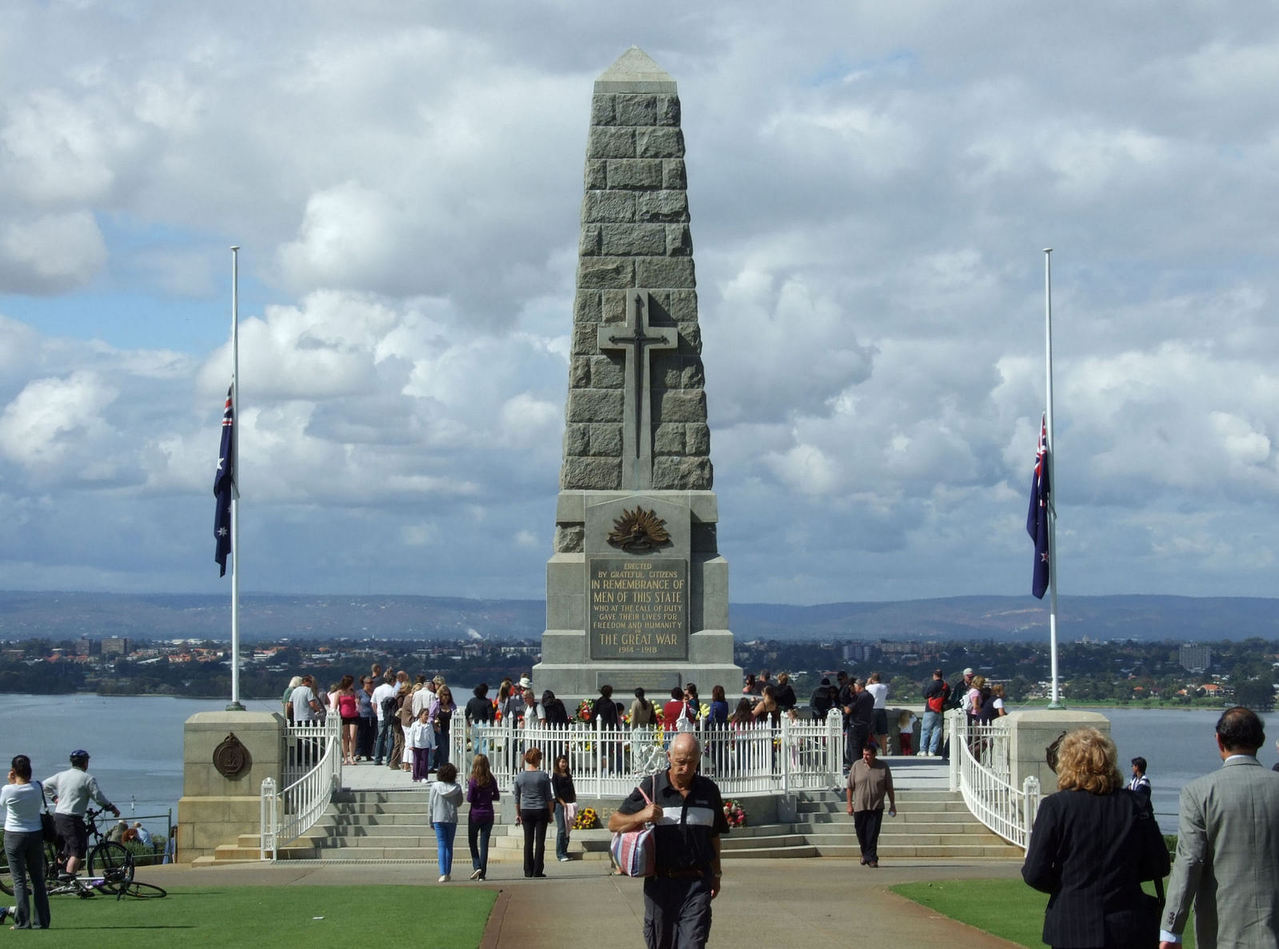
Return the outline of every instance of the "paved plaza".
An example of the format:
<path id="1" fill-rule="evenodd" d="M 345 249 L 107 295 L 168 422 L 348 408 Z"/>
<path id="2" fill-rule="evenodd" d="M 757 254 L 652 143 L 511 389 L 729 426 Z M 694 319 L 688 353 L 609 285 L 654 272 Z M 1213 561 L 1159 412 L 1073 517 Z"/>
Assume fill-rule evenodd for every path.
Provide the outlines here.
<path id="1" fill-rule="evenodd" d="M 917 881 L 1005 878 L 1020 888 L 1019 861 L 992 861 L 974 865 L 882 862 L 879 870 L 870 870 L 847 858 L 726 860 L 724 890 L 715 903 L 711 946 L 782 945 L 821 947 L 853 944 L 887 946 L 963 945 L 967 949 L 1004 949 L 1014 944 L 946 918 L 887 891 L 892 884 Z M 606 943 L 618 949 L 641 949 L 642 881 L 609 875 L 608 865 L 602 861 L 547 865 L 548 879 L 524 880 L 519 864 L 490 866 L 490 879 L 484 883 L 452 882 L 443 887 L 483 886 L 500 892 L 481 945 L 486 949 L 560 949 Z M 164 866 L 139 871 L 139 878 L 169 887 L 272 885 L 316 888 L 316 892 L 298 898 L 315 898 L 318 915 L 323 909 L 323 887 L 351 885 L 350 864 L 291 861 L 274 864 L 238 864 L 221 867 Z M 425 888 L 424 910 L 431 890 L 438 888 L 434 864 L 360 864 L 360 883 L 405 885 L 408 870 L 416 872 Z M 446 945 L 428 937 L 423 945 Z"/>

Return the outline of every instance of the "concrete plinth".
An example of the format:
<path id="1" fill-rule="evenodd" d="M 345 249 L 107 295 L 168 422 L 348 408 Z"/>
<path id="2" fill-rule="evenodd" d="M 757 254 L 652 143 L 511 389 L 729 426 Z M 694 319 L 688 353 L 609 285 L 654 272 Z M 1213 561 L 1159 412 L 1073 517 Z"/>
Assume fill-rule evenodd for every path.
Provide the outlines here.
<path id="1" fill-rule="evenodd" d="M 1065 709 L 1017 710 L 1006 717 L 1011 729 L 1011 744 L 1010 749 L 1013 786 L 1020 788 L 1026 777 L 1033 775 L 1040 780 L 1042 794 L 1054 793 L 1057 788 L 1057 776 L 1048 766 L 1046 759 L 1046 748 L 1063 733 L 1082 727 L 1095 728 L 1109 737 L 1111 724 L 1105 716 L 1096 712 Z"/>
<path id="2" fill-rule="evenodd" d="M 215 711 L 198 713 L 187 720 L 184 732 L 184 774 L 183 795 L 178 804 L 177 859 L 184 863 L 212 854 L 216 847 L 235 841 L 239 834 L 259 833 L 261 783 L 268 776 L 280 782 L 285 758 L 285 720 L 277 713 Z M 225 777 L 214 765 L 215 750 L 232 734 L 247 752 L 247 766 L 233 777 Z"/>

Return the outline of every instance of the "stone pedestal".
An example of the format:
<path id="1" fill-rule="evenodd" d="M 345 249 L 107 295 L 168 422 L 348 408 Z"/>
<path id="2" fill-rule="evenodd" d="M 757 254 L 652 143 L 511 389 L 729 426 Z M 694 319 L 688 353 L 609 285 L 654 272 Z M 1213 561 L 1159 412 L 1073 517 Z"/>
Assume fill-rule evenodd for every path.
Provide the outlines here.
<path id="1" fill-rule="evenodd" d="M 1011 732 L 1010 747 L 1012 784 L 1019 789 L 1026 777 L 1033 775 L 1040 780 L 1042 794 L 1054 793 L 1057 788 L 1057 776 L 1047 765 L 1046 748 L 1063 733 L 1082 727 L 1093 727 L 1109 737 L 1110 733 L 1110 721 L 1101 713 L 1068 709 L 1016 710 L 1007 716 Z M 1121 766 L 1121 773 L 1127 772 Z"/>
<path id="2" fill-rule="evenodd" d="M 217 846 L 234 843 L 240 834 L 259 834 L 261 783 L 268 776 L 280 782 L 285 760 L 285 722 L 280 714 L 236 711 L 199 712 L 186 721 L 184 735 L 184 772 L 183 795 L 178 804 L 177 859 L 182 863 L 211 855 Z M 242 762 L 243 768 L 225 777 L 215 764 L 215 753 L 229 739 L 243 750 L 220 755 L 223 769 Z"/>
<path id="3" fill-rule="evenodd" d="M 563 699 L 595 698 L 601 685 L 611 684 L 618 699 L 625 701 L 638 685 L 660 703 L 672 687 L 693 681 L 708 699 L 712 685 L 721 684 L 731 694 L 739 687 L 743 671 L 733 663 L 733 638 L 728 626 L 728 564 L 714 548 L 717 501 L 711 491 L 566 491 L 560 493 L 556 518 L 560 527 L 581 525 L 583 551 L 557 553 L 547 566 L 547 627 L 544 633 L 542 661 L 533 670 L 536 691 L 550 689 Z M 608 543 L 617 521 L 637 509 L 659 516 L 670 537 L 668 544 L 653 551 L 627 552 Z"/>

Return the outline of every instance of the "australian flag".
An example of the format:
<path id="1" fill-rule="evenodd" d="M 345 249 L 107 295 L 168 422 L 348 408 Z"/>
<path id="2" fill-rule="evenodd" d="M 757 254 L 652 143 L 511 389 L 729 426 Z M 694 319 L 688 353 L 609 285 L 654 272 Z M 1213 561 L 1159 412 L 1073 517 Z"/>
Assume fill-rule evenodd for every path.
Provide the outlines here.
<path id="1" fill-rule="evenodd" d="M 1027 530 L 1035 545 L 1032 592 L 1035 597 L 1042 598 L 1048 588 L 1050 572 L 1049 558 L 1048 525 L 1049 493 L 1048 449 L 1046 429 L 1046 419 L 1041 419 L 1041 428 L 1031 489 L 1027 519 Z"/>
<path id="2" fill-rule="evenodd" d="M 227 559 L 231 552 L 231 502 L 235 495 L 234 414 L 231 387 L 227 394 L 222 422 L 222 430 L 219 457 L 213 488 L 216 500 L 214 533 L 216 544 L 215 559 L 220 568 L 219 576 L 225 576 Z"/>

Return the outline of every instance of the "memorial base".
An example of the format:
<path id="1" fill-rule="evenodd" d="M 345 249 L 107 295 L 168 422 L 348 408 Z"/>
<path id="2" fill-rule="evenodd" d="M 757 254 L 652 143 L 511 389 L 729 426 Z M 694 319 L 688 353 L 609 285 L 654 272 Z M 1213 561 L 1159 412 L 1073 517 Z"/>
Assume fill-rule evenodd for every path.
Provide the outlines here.
<path id="1" fill-rule="evenodd" d="M 673 687 L 695 682 L 700 696 L 709 701 L 713 685 L 723 685 L 727 694 L 736 695 L 741 689 L 742 671 L 733 661 L 733 636 L 728 627 L 728 563 L 716 549 L 717 501 L 712 491 L 649 491 L 635 492 L 601 491 L 561 491 L 557 506 L 558 550 L 547 563 L 547 626 L 542 639 L 542 661 L 532 669 L 535 693 L 549 689 L 567 703 L 598 697 L 600 686 L 610 684 L 618 701 L 628 703 L 636 687 L 643 687 L 649 697 L 663 702 Z M 660 541 L 638 551 L 618 542 L 618 532 L 637 514 L 652 517 L 661 528 Z"/>
<path id="2" fill-rule="evenodd" d="M 279 714 L 235 711 L 198 712 L 186 721 L 184 732 L 184 772 L 183 795 L 178 804 L 178 823 L 176 829 L 176 851 L 179 862 L 188 863 L 199 857 L 212 855 L 218 846 L 235 842 L 241 834 L 258 834 L 260 829 L 260 791 L 263 778 L 270 777 L 279 783 L 284 763 L 284 720 Z M 221 759 L 224 768 L 233 761 L 243 762 L 242 768 L 228 776 L 220 772 L 215 762 L 215 754 L 231 735 L 243 751 L 243 755 L 225 756 Z"/>
<path id="3" fill-rule="evenodd" d="M 732 633 L 726 630 L 705 630 L 691 636 L 689 640 L 690 655 L 688 660 L 643 662 L 623 661 L 557 661 L 556 657 L 565 654 L 581 657 L 586 645 L 586 635 L 582 630 L 566 631 L 547 630 L 543 637 L 543 661 L 532 668 L 534 687 L 539 697 L 543 690 L 550 689 L 568 705 L 597 697 L 601 686 L 607 684 L 612 686 L 615 698 L 628 706 L 635 688 L 644 687 L 647 697 L 661 704 L 669 695 L 670 689 L 694 682 L 702 699 L 709 702 L 713 685 L 722 685 L 729 696 L 739 694 L 743 676 L 741 668 L 735 664 L 718 660 L 726 648 L 731 657 Z"/>

